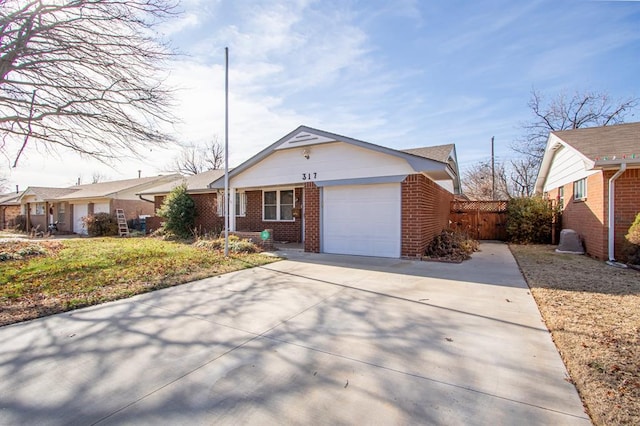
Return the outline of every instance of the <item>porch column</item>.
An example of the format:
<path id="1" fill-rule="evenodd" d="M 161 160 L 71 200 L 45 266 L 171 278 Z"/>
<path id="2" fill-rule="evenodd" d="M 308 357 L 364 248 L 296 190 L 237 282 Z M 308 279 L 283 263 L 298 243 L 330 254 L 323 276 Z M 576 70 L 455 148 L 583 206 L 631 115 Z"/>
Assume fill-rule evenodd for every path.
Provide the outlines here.
<path id="1" fill-rule="evenodd" d="M 236 187 L 229 187 L 229 200 L 228 204 L 229 212 L 229 231 L 236 231 L 236 212 L 235 199 Z"/>

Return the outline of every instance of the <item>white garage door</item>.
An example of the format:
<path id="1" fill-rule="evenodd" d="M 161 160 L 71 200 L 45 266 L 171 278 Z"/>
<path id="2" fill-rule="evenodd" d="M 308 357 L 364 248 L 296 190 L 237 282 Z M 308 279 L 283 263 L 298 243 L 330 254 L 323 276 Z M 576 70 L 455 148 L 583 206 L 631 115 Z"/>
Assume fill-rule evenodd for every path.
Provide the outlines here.
<path id="1" fill-rule="evenodd" d="M 324 253 L 347 254 L 396 258 L 400 257 L 401 241 L 401 189 L 398 183 L 388 184 L 354 185 L 323 187 L 323 209 L 322 220 L 323 234 L 322 246 Z"/>
<path id="2" fill-rule="evenodd" d="M 99 213 L 110 213 L 109 202 L 105 202 L 107 203 L 95 203 L 94 206 L 94 214 Z"/>
<path id="3" fill-rule="evenodd" d="M 74 221 L 73 232 L 80 234 L 87 234 L 84 222 L 82 220 L 83 217 L 87 216 L 88 212 L 88 204 L 74 204 L 73 207 L 73 215 Z"/>

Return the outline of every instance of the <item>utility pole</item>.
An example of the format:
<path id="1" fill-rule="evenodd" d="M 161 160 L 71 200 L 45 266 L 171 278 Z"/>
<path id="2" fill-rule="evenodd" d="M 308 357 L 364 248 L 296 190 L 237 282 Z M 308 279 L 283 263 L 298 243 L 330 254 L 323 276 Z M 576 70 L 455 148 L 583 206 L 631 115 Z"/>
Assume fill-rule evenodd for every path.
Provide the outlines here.
<path id="1" fill-rule="evenodd" d="M 495 166 L 494 145 L 494 136 L 492 136 L 491 141 L 491 159 L 492 179 L 492 200 L 495 200 Z"/>

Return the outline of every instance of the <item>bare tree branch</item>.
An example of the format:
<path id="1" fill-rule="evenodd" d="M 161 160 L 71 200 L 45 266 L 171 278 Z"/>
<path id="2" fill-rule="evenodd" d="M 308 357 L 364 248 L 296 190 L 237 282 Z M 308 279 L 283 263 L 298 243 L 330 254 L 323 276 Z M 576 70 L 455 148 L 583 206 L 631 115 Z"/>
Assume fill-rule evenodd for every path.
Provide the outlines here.
<path id="1" fill-rule="evenodd" d="M 502 200 L 512 198 L 507 176 L 503 163 L 495 163 L 495 193 L 493 190 L 493 175 L 490 162 L 485 161 L 474 164 L 463 173 L 463 178 L 464 194 L 472 200 L 484 201 L 493 200 Z"/>
<path id="2" fill-rule="evenodd" d="M 78 0 L 63 2 L 52 0 L 4 0 L 0 9 L 0 130 L 4 144 L 3 149 L 18 160 L 22 153 L 19 141 L 29 140 L 49 149 L 63 147 L 103 160 L 138 153 L 150 145 L 163 145 L 172 139 L 160 129 L 175 121 L 169 111 L 173 93 L 163 87 L 163 66 L 173 53 L 154 36 L 154 26 L 176 14 L 171 0 Z M 35 90 L 37 95 L 32 103 L 31 98 Z"/>
<path id="3" fill-rule="evenodd" d="M 192 145 L 185 146 L 181 152 L 178 158 L 176 158 L 166 167 L 166 171 L 189 175 L 194 175 L 208 170 L 221 169 L 224 159 L 224 151 L 222 146 L 218 141 L 217 135 L 213 139 L 204 146 Z"/>

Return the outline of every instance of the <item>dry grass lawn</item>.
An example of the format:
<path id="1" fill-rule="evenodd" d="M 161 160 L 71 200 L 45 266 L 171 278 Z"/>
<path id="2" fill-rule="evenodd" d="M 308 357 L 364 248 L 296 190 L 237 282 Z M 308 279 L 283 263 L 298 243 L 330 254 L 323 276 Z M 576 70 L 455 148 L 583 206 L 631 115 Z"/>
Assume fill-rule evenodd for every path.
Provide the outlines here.
<path id="1" fill-rule="evenodd" d="M 555 246 L 529 245 L 510 245 L 511 250 L 517 260 L 559 351 L 595 425 L 631 424 L 640 425 L 640 272 L 630 269 L 618 269 L 588 257 L 554 253 Z"/>

